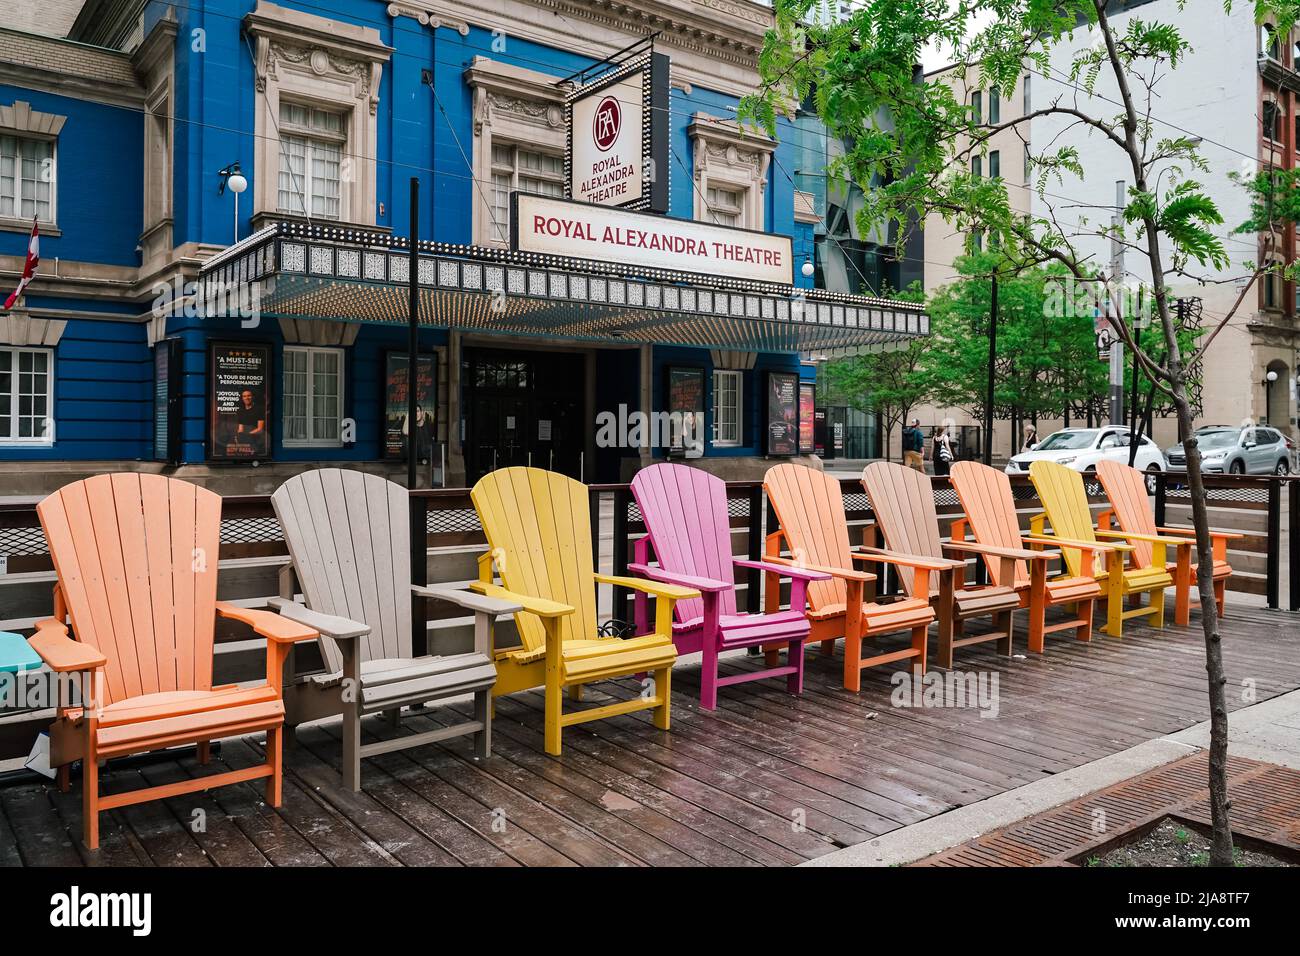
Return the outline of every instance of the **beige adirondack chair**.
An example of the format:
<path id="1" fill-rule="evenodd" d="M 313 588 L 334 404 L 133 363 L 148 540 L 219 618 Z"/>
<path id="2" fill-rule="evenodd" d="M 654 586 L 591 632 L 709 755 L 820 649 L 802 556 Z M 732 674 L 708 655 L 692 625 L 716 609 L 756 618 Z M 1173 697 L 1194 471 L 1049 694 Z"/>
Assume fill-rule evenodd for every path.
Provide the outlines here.
<path id="1" fill-rule="evenodd" d="M 344 787 L 359 790 L 362 758 L 475 733 L 477 756 L 490 755 L 491 691 L 497 675 L 492 659 L 492 624 L 496 615 L 518 612 L 519 605 L 462 591 L 426 587 L 411 584 L 408 491 L 380 476 L 332 468 L 309 471 L 288 480 L 272 496 L 272 505 L 281 524 L 292 561 L 281 577 L 281 597 L 271 602 L 284 616 L 317 629 L 324 673 L 291 674 L 285 692 L 286 726 L 340 714 L 344 716 L 342 770 Z M 412 595 L 452 602 L 475 613 L 474 652 L 440 656 L 412 656 Z M 470 694 L 475 696 L 475 719 L 431 731 L 361 743 L 361 717 L 383 712 L 396 727 L 403 707 Z M 305 604 L 293 600 L 300 586 Z"/>

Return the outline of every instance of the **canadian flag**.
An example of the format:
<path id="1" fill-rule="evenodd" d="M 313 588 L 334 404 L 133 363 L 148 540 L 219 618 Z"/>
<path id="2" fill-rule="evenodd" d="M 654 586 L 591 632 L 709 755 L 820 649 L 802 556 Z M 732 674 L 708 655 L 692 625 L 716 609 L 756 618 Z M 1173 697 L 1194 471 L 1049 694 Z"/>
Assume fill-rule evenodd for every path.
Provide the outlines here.
<path id="1" fill-rule="evenodd" d="M 23 274 L 17 287 L 4 303 L 4 310 L 8 311 L 22 294 L 34 275 L 39 262 L 39 231 L 37 221 L 34 217 Z"/>

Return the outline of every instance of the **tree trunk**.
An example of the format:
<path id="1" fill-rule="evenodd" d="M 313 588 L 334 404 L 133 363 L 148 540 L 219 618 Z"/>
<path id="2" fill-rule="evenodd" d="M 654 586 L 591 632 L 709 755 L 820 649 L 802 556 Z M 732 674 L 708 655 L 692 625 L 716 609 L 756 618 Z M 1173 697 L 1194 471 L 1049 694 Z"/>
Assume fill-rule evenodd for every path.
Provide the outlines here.
<path id="1" fill-rule="evenodd" d="M 1198 561 L 1197 582 L 1201 605 L 1201 621 L 1204 638 L 1211 726 L 1209 756 L 1209 784 L 1212 827 L 1210 862 L 1212 866 L 1233 866 L 1233 841 L 1229 818 L 1230 802 L 1227 791 L 1226 764 L 1228 753 L 1228 731 L 1222 649 L 1213 581 L 1213 554 L 1199 448 L 1192 427 L 1192 417 L 1183 380 L 1180 374 L 1172 383 L 1172 391 L 1187 461 L 1187 471 Z"/>

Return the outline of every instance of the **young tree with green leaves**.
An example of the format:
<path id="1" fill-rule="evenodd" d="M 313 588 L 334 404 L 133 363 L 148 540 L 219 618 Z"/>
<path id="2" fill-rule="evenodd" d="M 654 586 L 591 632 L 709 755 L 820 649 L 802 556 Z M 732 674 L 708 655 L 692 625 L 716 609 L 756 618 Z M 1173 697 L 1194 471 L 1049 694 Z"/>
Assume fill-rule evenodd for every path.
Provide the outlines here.
<path id="1" fill-rule="evenodd" d="M 1150 278 L 1153 322 L 1164 347 L 1163 355 L 1134 341 L 1132 328 L 1118 315 L 1115 329 L 1146 375 L 1174 406 L 1186 453 L 1197 552 L 1211 723 L 1209 784 L 1213 827 L 1211 863 L 1232 865 L 1226 782 L 1227 729 L 1222 652 L 1212 584 L 1209 522 L 1188 389 L 1190 375 L 1270 264 L 1260 261 L 1244 264 L 1241 288 L 1235 302 L 1188 354 L 1180 341 L 1169 282 L 1182 276 L 1200 281 L 1194 266 L 1225 272 L 1232 265 L 1220 234 L 1223 215 L 1195 177 L 1209 170 L 1195 135 L 1165 135 L 1153 112 L 1162 83 L 1173 81 L 1191 48 L 1175 24 L 1146 19 L 1142 6 L 1126 11 L 1107 0 L 865 0 L 841 21 L 820 25 L 806 23 L 813 0 L 776 0 L 776 18 L 759 57 L 763 86 L 743 103 L 742 115 L 774 134 L 778 114 L 793 113 L 796 105 L 810 101 L 832 134 L 851 144 L 829 171 L 864 186 L 860 231 L 890 226 L 902 230 L 936 212 L 964 234 L 980 233 L 1017 270 L 1055 263 L 1080 282 L 1124 277 L 1106 275 L 1085 248 L 1099 240 L 1113 241 L 1142 262 Z M 1084 178 L 1079 150 L 1054 136 L 1040 144 L 1029 137 L 1030 125 L 1041 118 L 1091 135 L 1123 164 L 1130 182 L 1118 220 L 1062 222 L 1048 188 L 1069 190 L 1066 182 Z M 943 81 L 921 79 L 916 67 L 931 44 L 951 50 L 959 72 L 977 70 L 984 85 L 1013 90 L 1029 69 L 1051 77 L 1053 51 L 1069 59 L 1060 94 L 998 123 L 987 123 Z M 1026 217 L 1012 210 L 1003 181 L 971 174 L 969 158 L 987 151 L 990 137 L 1010 129 L 1028 145 L 1040 212 Z M 1284 37 L 1296 23 L 1300 0 L 1224 0 L 1223 9 L 1270 20 Z M 1106 97 L 1094 97 L 1104 74 Z M 1080 30 L 1093 42 L 1075 45 Z"/>
<path id="2" fill-rule="evenodd" d="M 893 430 L 905 423 L 912 409 L 930 400 L 929 379 L 923 364 L 927 350 L 925 340 L 913 338 L 885 350 L 831 361 L 823 368 L 822 379 L 830 397 L 860 411 L 878 413 L 882 425 L 885 456 L 889 459 Z M 926 296 L 918 281 L 895 294 L 888 289 L 882 290 L 883 297 L 920 304 Z"/>

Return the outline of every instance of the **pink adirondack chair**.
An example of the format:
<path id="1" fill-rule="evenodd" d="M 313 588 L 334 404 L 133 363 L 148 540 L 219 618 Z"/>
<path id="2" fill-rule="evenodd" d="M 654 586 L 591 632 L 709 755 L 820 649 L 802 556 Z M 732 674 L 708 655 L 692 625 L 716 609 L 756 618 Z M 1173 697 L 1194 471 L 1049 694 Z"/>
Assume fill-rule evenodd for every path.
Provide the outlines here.
<path id="1" fill-rule="evenodd" d="M 790 694 L 801 694 L 804 664 L 803 644 L 811 629 L 805 614 L 807 582 L 830 577 L 820 572 L 736 558 L 732 554 L 725 481 L 698 469 L 679 464 L 663 463 L 640 470 L 630 486 L 649 533 L 635 543 L 631 572 L 650 579 L 700 590 L 701 597 L 676 602 L 673 640 L 679 654 L 702 652 L 701 707 L 708 710 L 716 709 L 718 687 L 785 675 Z M 738 567 L 759 569 L 792 578 L 790 609 L 766 614 L 740 613 L 736 606 L 734 569 Z M 787 664 L 720 677 L 718 657 L 723 650 L 784 644 L 788 647 Z M 639 592 L 634 600 L 637 634 L 648 631 L 648 600 Z M 651 546 L 658 565 L 649 564 Z"/>

